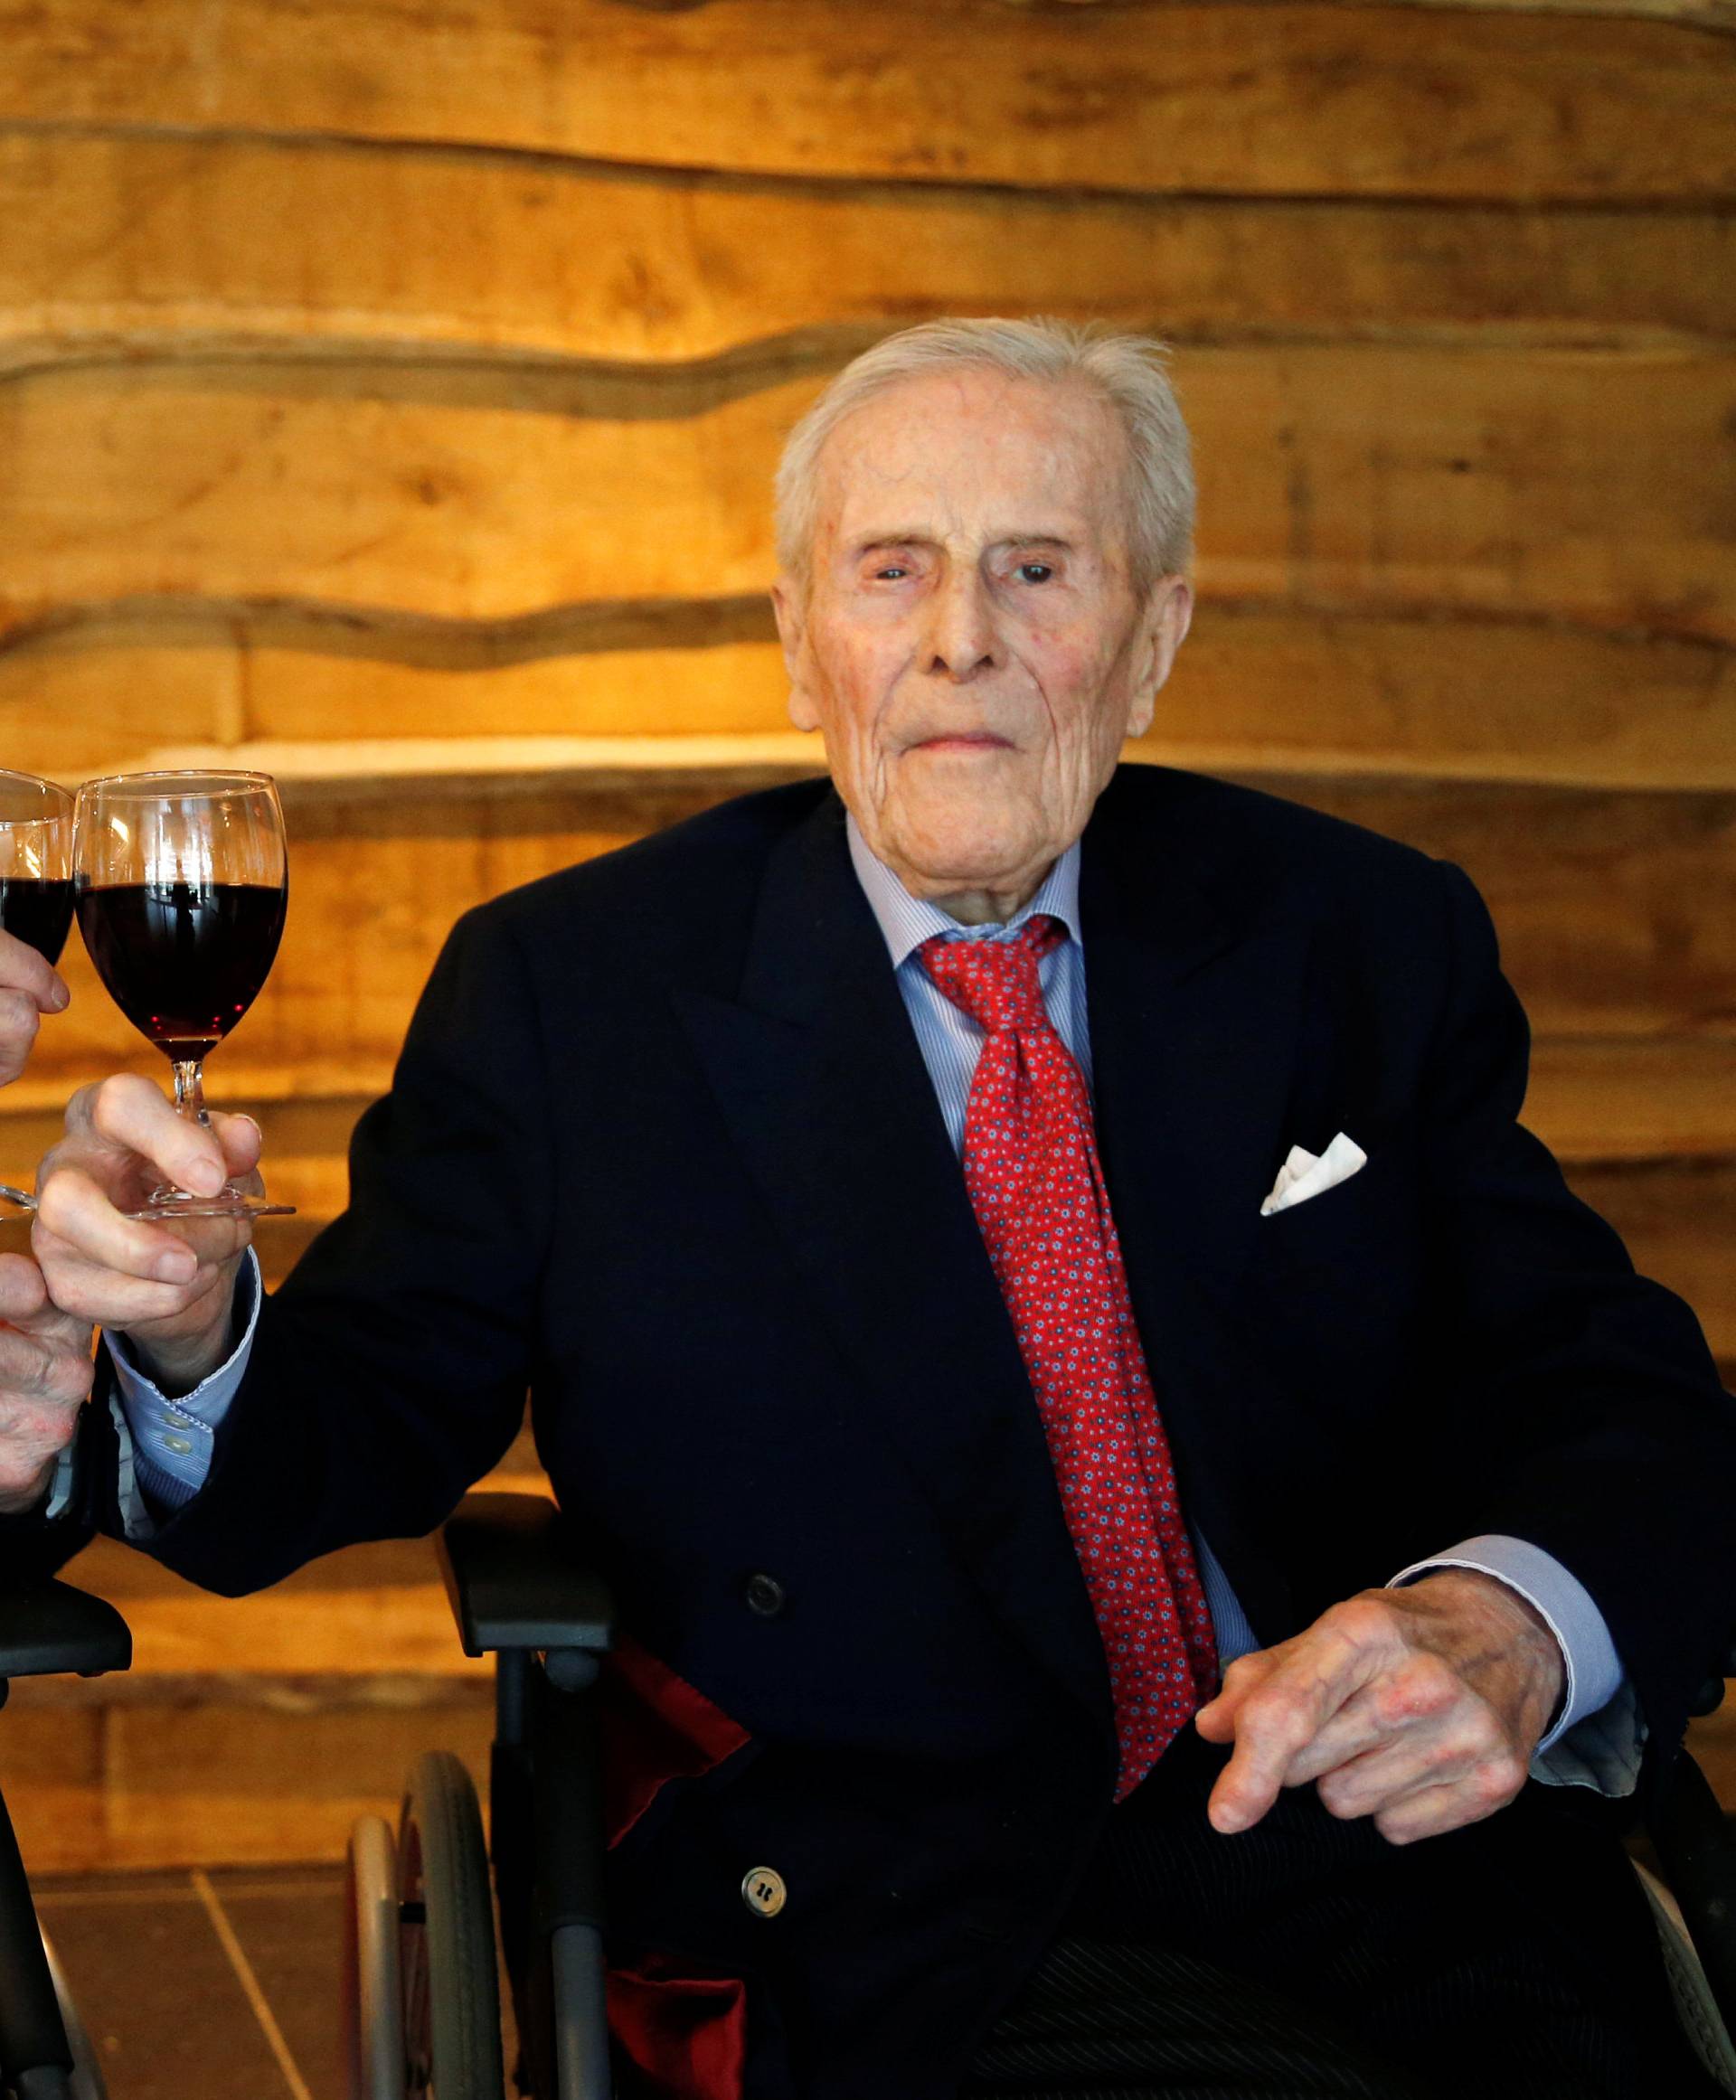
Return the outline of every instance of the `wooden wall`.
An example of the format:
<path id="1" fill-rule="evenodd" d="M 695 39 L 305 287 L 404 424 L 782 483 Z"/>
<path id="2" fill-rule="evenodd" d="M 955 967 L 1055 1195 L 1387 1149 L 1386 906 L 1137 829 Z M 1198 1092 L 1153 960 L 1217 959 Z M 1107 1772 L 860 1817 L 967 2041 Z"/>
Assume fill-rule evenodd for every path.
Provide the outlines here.
<path id="1" fill-rule="evenodd" d="M 1256 779 L 1461 860 L 1488 895 L 1540 1037 L 1532 1116 L 1648 1265 L 1694 1298 L 1724 1361 L 1736 1363 L 1736 11 L 1732 0 L 1504 0 L 1363 5 L 1356 0 L 0 0 L 0 762 L 66 778 L 222 751 L 285 779 L 295 869 L 289 931 L 271 987 L 212 1069 L 212 1093 L 260 1113 L 296 1224 L 265 1230 L 274 1267 L 341 1201 L 344 1135 L 386 1074 L 413 995 L 451 918 L 469 902 L 722 796 L 818 763 L 788 727 L 769 614 L 769 479 L 782 432 L 844 360 L 889 329 L 939 313 L 1057 312 L 1154 327 L 1170 336 L 1201 466 L 1200 617 L 1143 754 Z M 0 1175 L 29 1170 L 71 1086 L 120 1061 L 156 1069 L 72 954 L 76 1002 L 0 1106 Z"/>

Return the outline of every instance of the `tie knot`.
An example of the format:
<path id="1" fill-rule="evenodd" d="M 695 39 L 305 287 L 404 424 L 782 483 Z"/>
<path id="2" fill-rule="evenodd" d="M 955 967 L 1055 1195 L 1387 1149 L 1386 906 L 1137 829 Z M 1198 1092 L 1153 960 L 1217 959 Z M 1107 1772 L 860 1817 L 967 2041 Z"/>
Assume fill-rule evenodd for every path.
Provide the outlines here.
<path id="1" fill-rule="evenodd" d="M 919 951 L 922 965 L 939 990 L 988 1033 L 1007 1030 L 1031 1030 L 1048 1026 L 1038 974 L 1039 961 L 1065 937 L 1061 923 L 1043 914 L 1030 918 L 1013 937 L 999 940 L 937 936 L 923 943 Z"/>

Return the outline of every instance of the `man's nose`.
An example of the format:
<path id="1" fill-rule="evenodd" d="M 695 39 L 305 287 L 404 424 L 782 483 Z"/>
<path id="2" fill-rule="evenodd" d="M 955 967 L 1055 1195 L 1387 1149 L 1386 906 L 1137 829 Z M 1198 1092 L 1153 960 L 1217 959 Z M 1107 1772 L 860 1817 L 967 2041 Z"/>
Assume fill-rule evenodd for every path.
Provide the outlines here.
<path id="1" fill-rule="evenodd" d="M 926 667 L 931 674 L 960 682 L 996 664 L 998 652 L 994 609 L 981 577 L 973 570 L 956 572 L 937 589 L 930 599 Z"/>

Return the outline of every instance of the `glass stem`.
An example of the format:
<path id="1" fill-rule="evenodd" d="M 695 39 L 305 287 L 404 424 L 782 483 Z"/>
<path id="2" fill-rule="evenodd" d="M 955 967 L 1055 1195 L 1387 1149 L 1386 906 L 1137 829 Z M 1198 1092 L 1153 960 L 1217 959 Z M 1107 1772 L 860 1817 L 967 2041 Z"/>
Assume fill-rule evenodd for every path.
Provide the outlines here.
<path id="1" fill-rule="evenodd" d="M 175 1107 L 179 1114 L 206 1128 L 211 1126 L 203 1089 L 203 1059 L 195 1057 L 188 1059 L 174 1059 Z"/>

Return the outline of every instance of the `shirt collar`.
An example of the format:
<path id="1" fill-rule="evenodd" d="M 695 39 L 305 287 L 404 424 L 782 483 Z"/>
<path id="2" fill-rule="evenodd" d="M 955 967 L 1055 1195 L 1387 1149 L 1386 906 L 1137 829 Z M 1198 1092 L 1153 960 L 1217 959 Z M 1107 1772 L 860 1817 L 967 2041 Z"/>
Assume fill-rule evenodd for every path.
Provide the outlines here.
<path id="1" fill-rule="evenodd" d="M 1058 859 L 1032 899 L 1004 926 L 966 927 L 932 903 L 912 897 L 896 875 L 873 855 L 864 841 L 853 814 L 845 817 L 849 849 L 854 869 L 877 920 L 896 970 L 923 942 L 937 935 L 989 937 L 1011 934 L 1039 912 L 1059 919 L 1073 940 L 1081 943 L 1078 903 L 1080 848 L 1077 841 Z"/>

